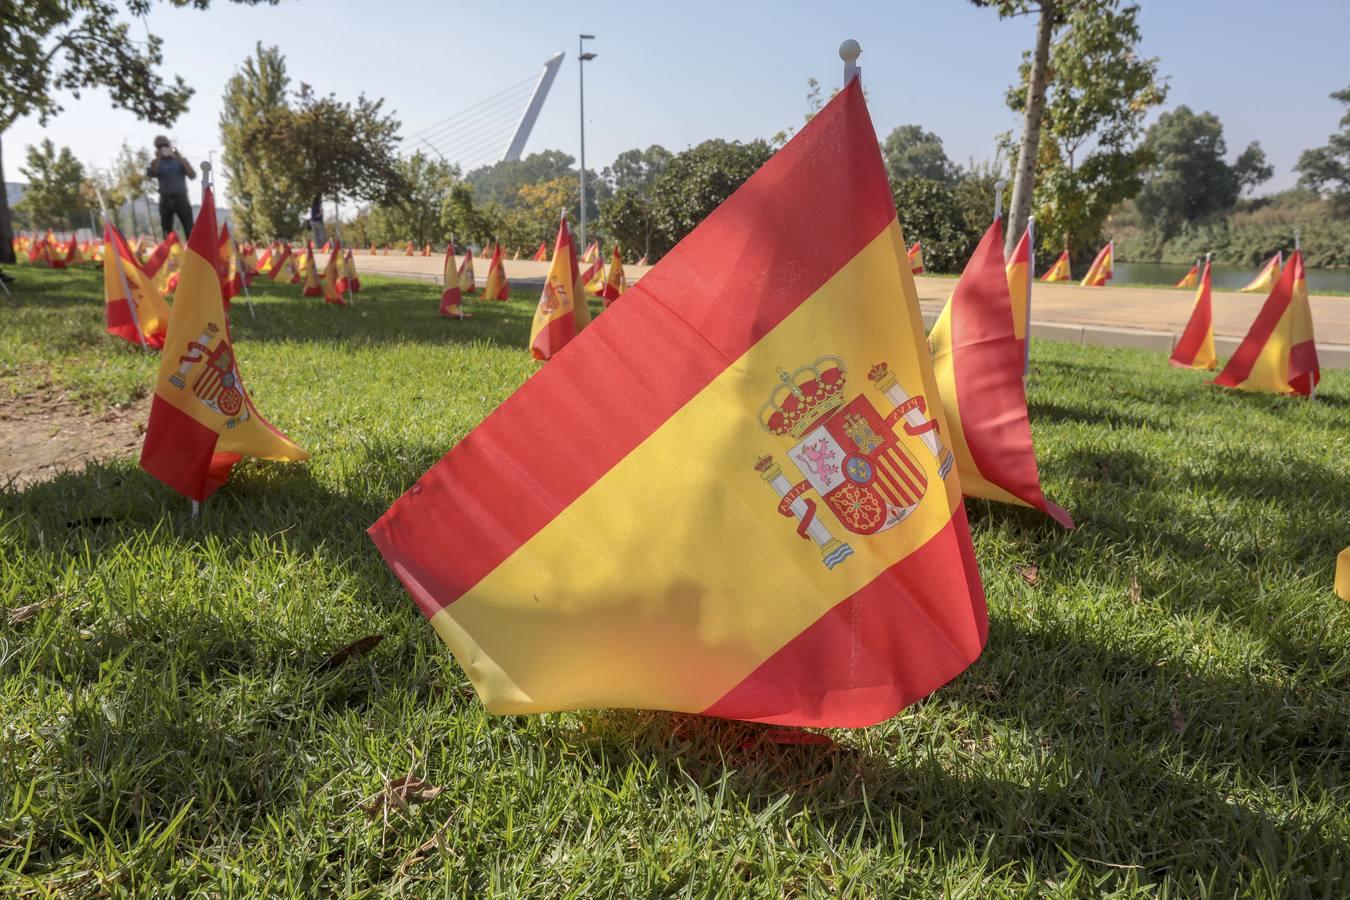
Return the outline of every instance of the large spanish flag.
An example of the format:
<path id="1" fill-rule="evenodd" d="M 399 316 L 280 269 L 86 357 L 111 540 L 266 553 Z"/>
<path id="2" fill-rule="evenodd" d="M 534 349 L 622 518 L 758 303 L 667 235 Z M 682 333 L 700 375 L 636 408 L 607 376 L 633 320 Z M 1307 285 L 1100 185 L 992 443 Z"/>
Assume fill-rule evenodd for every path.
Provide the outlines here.
<path id="1" fill-rule="evenodd" d="M 1032 439 L 1023 380 L 1024 350 L 1015 337 L 1012 307 L 1002 253 L 1003 237 L 1001 220 L 995 220 L 979 243 L 930 334 L 937 385 L 950 430 L 942 432 L 951 443 L 965 495 L 1041 509 L 1066 528 L 1074 527 L 1070 516 L 1043 496 Z"/>
<path id="2" fill-rule="evenodd" d="M 1034 282 L 1033 224 L 1029 223 L 1005 266 L 1012 311 L 1014 336 L 1023 360 L 1023 374 L 1029 373 L 1029 330 L 1032 286 Z"/>
<path id="3" fill-rule="evenodd" d="M 1301 251 L 1295 249 L 1245 337 L 1214 383 L 1223 386 L 1311 396 L 1320 380 L 1320 371 L 1306 286 Z"/>
<path id="4" fill-rule="evenodd" d="M 487 300 L 504 301 L 509 300 L 510 285 L 505 273 L 501 245 L 495 243 L 486 277 L 483 298 Z"/>
<path id="5" fill-rule="evenodd" d="M 120 231 L 109 222 L 104 231 L 105 251 L 102 264 L 105 296 L 105 323 L 106 331 L 131 343 L 157 348 L 163 347 L 171 311 L 151 278 L 146 276 Z"/>
<path id="6" fill-rule="evenodd" d="M 1216 368 L 1217 360 L 1212 322 L 1212 287 L 1210 262 L 1206 259 L 1203 274 L 1200 278 L 1191 315 L 1168 361 L 1174 366 L 1210 370 Z"/>
<path id="7" fill-rule="evenodd" d="M 438 311 L 440 315 L 456 319 L 468 318 L 469 314 L 462 310 L 462 294 L 460 279 L 456 266 L 456 255 L 452 238 L 447 245 L 443 261 L 443 290 Z"/>
<path id="8" fill-rule="evenodd" d="M 584 295 L 579 293 L 579 267 L 567 222 L 564 217 L 560 223 L 552 260 L 533 319 L 529 345 L 532 357 L 538 360 L 548 360 L 582 331 L 590 321 L 590 311 Z"/>
<path id="9" fill-rule="evenodd" d="M 601 293 L 604 307 L 607 308 L 627 291 L 627 283 L 619 248 L 617 244 L 613 248 L 610 266 L 605 278 Z"/>
<path id="10" fill-rule="evenodd" d="M 954 472 L 939 469 L 945 434 L 916 295 L 875 132 L 856 78 L 738 190 L 633 287 L 629 301 L 609 309 L 416 483 L 369 531 L 382 553 L 456 656 L 491 712 L 514 713 L 601 707 L 655 708 L 794 725 L 861 727 L 884 719 L 955 677 L 980 654 L 987 634 L 986 607 Z"/>
<path id="11" fill-rule="evenodd" d="M 1100 287 L 1106 285 L 1113 275 L 1113 241 L 1109 241 L 1098 253 L 1081 283 L 1082 286 Z"/>
<path id="12" fill-rule="evenodd" d="M 1274 287 L 1281 274 L 1283 257 L 1281 251 L 1277 251 L 1275 255 L 1264 265 L 1251 282 L 1239 289 L 1239 292 L 1265 293 L 1271 291 Z"/>
<path id="13" fill-rule="evenodd" d="M 1072 280 L 1070 265 L 1070 257 L 1069 252 L 1066 248 L 1047 272 L 1041 278 L 1041 282 L 1059 282 Z"/>
<path id="14" fill-rule="evenodd" d="M 140 462 L 142 469 L 193 500 L 204 500 L 224 482 L 234 464 L 245 455 L 283 461 L 303 461 L 309 455 L 260 416 L 246 393 L 234 354 L 216 261 L 218 249 L 213 192 L 204 186 L 201 209 L 190 237 L 177 296 L 172 310 Z"/>

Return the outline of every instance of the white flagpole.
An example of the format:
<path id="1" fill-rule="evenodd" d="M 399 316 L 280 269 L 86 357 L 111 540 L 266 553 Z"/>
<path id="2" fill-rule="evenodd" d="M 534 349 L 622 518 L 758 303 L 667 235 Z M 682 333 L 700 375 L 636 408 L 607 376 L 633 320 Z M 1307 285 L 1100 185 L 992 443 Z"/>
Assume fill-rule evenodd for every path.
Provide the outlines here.
<path id="1" fill-rule="evenodd" d="M 251 319 L 256 320 L 256 313 L 252 303 L 247 281 L 247 274 L 243 265 L 241 256 L 233 232 L 231 232 L 230 239 L 233 261 L 236 267 L 236 274 L 240 279 L 242 288 L 250 311 Z"/>
<path id="2" fill-rule="evenodd" d="M 1028 265 L 1026 295 L 1026 312 L 1024 328 L 1024 377 L 1029 374 L 1029 353 L 1031 333 L 1030 328 L 1033 287 L 1035 280 L 1035 245 L 1034 216 L 1029 216 L 1027 225 L 1028 253 Z"/>

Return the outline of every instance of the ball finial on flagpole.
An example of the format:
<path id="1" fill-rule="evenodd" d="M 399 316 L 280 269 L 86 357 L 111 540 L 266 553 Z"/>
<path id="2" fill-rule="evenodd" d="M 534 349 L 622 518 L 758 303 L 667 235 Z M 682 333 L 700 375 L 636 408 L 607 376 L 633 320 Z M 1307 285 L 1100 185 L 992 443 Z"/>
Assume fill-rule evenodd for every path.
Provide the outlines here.
<path id="1" fill-rule="evenodd" d="M 204 189 L 213 187 L 213 180 L 211 176 L 212 166 L 211 161 L 201 161 L 200 166 L 203 174 L 202 181 L 203 190 Z"/>
<path id="2" fill-rule="evenodd" d="M 861 48 L 859 42 L 853 39 L 847 39 L 840 44 L 839 55 L 844 64 L 844 82 L 845 86 L 860 74 L 860 68 L 857 64 L 857 60 L 861 53 Z"/>

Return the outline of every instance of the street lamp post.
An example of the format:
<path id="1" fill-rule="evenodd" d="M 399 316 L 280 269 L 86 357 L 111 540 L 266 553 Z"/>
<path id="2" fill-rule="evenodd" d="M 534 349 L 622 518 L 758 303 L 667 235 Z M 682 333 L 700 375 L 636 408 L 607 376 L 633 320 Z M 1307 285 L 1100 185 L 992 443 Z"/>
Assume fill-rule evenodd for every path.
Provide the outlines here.
<path id="1" fill-rule="evenodd" d="M 597 54 L 584 51 L 584 41 L 594 39 L 594 35 L 586 34 L 579 34 L 578 44 L 580 116 L 580 169 L 579 173 L 580 183 L 579 238 L 579 244 L 584 251 L 587 244 L 586 231 L 587 221 L 585 146 L 584 78 L 584 63 L 595 58 Z"/>

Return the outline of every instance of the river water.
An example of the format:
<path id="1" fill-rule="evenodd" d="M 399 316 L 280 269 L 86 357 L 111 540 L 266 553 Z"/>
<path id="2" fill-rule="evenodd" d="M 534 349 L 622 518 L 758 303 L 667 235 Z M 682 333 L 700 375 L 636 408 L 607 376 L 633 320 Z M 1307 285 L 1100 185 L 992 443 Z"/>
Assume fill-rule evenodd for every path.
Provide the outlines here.
<path id="1" fill-rule="evenodd" d="M 1174 284 L 1186 274 L 1190 266 L 1155 263 L 1138 263 L 1116 262 L 1111 283 L 1115 285 L 1142 284 Z M 1307 269 L 1306 276 L 1308 291 L 1314 294 L 1327 291 L 1350 293 L 1350 269 Z M 1215 290 L 1236 290 L 1248 284 L 1257 274 L 1258 269 L 1216 265 L 1212 269 L 1212 279 Z"/>

